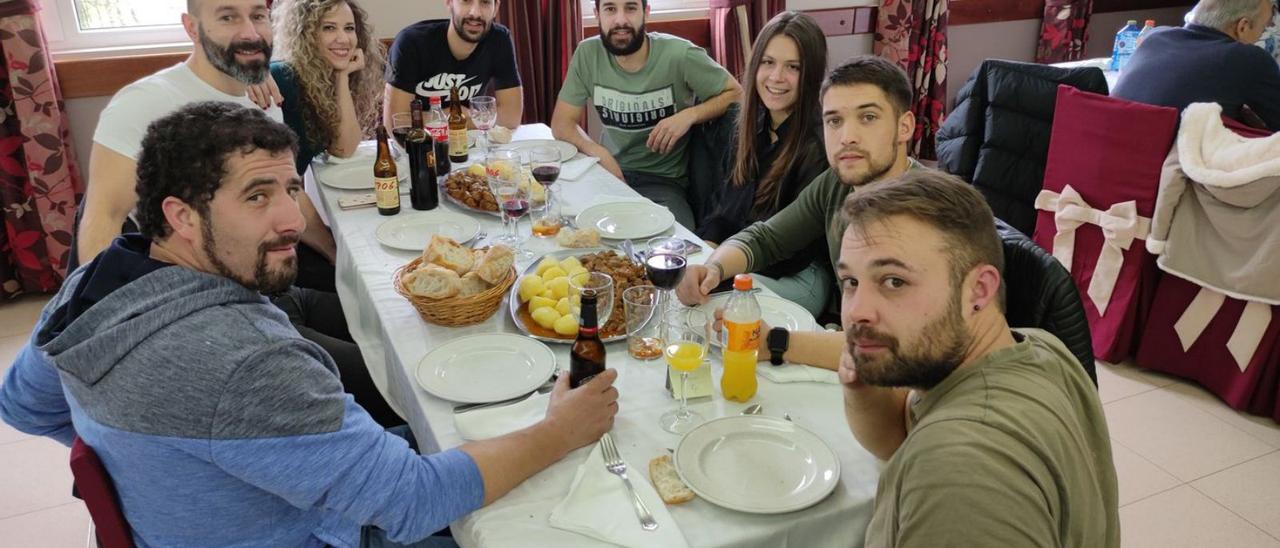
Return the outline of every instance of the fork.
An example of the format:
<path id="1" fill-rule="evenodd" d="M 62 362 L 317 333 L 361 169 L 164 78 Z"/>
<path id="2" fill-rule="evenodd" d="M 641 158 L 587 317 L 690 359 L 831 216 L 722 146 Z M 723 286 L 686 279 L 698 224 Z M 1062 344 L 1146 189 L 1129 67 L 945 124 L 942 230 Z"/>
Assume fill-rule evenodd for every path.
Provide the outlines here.
<path id="1" fill-rule="evenodd" d="M 627 475 L 627 464 L 622 460 L 611 435 L 607 433 L 600 439 L 600 446 L 602 450 L 606 469 L 611 473 L 620 477 L 623 481 L 632 500 L 633 505 L 640 520 L 642 529 L 650 531 L 658 529 L 658 524 L 644 503 L 635 491 Z"/>
<path id="2" fill-rule="evenodd" d="M 472 239 L 471 248 L 474 249 L 479 247 L 484 241 L 488 236 L 487 232 L 483 230 L 479 230 L 476 234 Z"/>

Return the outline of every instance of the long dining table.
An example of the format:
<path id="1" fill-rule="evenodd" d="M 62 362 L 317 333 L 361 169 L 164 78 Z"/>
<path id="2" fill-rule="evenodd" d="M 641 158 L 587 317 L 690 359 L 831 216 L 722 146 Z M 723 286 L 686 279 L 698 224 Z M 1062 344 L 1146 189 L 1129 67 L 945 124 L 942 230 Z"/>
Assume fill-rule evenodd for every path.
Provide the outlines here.
<path id="1" fill-rule="evenodd" d="M 410 303 L 393 288 L 393 272 L 419 254 L 381 246 L 374 232 L 387 219 L 372 208 L 342 210 L 338 199 L 371 192 L 367 190 L 343 190 L 316 183 L 315 174 L 331 168 L 318 159 L 306 176 L 309 193 L 318 198 L 337 243 L 337 286 L 350 330 L 381 393 L 409 424 L 424 455 L 464 444 L 454 423 L 453 403 L 427 393 L 415 379 L 416 368 L 430 350 L 452 340 L 474 334 L 522 333 L 509 315 L 506 304 L 488 319 L 476 325 L 454 328 L 425 323 Z M 762 378 L 752 403 L 762 404 L 764 415 L 789 415 L 795 424 L 815 433 L 836 452 L 841 466 L 839 483 L 832 494 L 814 506 L 786 514 L 758 515 L 726 509 L 698 499 L 668 509 L 691 547 L 805 547 L 860 546 L 870 517 L 881 464 L 855 441 L 845 422 L 840 385 L 810 382 L 774 383 Z M 568 494 L 578 468 L 590 452 L 590 447 L 578 450 L 529 479 L 501 499 L 451 524 L 459 546 L 598 546 L 600 542 L 574 532 L 553 528 L 547 521 L 553 507 Z M 647 481 L 647 462 L 675 447 L 681 438 L 659 428 L 659 416 L 679 404 L 664 389 L 666 370 L 661 360 L 645 362 L 629 358 L 625 341 L 608 344 L 607 366 L 618 371 L 619 411 L 611 433 L 624 459 L 631 464 L 633 481 Z M 597 202 L 639 199 L 637 192 L 596 164 L 577 180 L 556 182 L 555 193 L 567 216 Z M 707 419 L 738 414 L 746 405 L 721 398 L 717 382 L 712 398 L 689 405 Z M 499 217 L 469 212 L 442 198 L 440 206 L 474 216 L 490 237 L 502 233 Z M 550 129 L 543 124 L 525 125 L 514 132 L 513 140 L 551 139 Z M 529 238 L 524 245 L 536 256 L 559 249 L 554 239 Z M 568 368 L 569 345 L 550 343 L 560 369 Z M 687 227 L 676 225 L 666 233 L 697 240 Z M 706 261 L 707 251 L 688 257 L 691 265 Z M 718 381 L 721 363 L 713 358 L 713 377 Z M 529 237 L 528 218 L 519 223 L 522 234 Z M 405 196 L 401 215 L 413 213 Z M 528 263 L 516 265 L 520 272 Z"/>

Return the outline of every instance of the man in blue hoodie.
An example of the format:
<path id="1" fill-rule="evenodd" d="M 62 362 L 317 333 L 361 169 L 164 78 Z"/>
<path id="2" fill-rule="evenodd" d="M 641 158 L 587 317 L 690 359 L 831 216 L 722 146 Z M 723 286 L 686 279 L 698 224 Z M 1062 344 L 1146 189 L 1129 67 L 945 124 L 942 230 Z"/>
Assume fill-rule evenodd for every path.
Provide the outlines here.
<path id="1" fill-rule="evenodd" d="M 291 285 L 297 268 L 295 247 L 305 224 L 296 200 L 303 186 L 293 164 L 294 134 L 259 111 L 227 103 L 204 102 L 189 105 L 149 126 L 138 165 L 140 234 L 121 235 L 103 254 L 74 272 L 46 308 L 28 345 L 22 350 L 0 389 L 0 417 L 22 432 L 48 436 L 68 444 L 76 434 L 95 449 L 114 482 L 138 546 L 355 546 L 424 545 L 432 532 L 494 500 L 572 450 L 595 441 L 610 428 L 617 409 L 613 370 L 570 392 L 566 377 L 555 386 L 545 420 L 521 432 L 421 457 L 403 439 L 382 429 L 342 389 L 333 360 L 316 344 L 301 337 L 287 318 L 262 295 Z"/>

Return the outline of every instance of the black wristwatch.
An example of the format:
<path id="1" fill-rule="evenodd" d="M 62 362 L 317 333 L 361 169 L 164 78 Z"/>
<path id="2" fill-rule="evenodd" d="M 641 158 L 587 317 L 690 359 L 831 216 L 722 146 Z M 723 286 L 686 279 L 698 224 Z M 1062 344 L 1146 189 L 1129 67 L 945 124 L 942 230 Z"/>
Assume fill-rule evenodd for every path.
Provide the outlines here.
<path id="1" fill-rule="evenodd" d="M 767 346 L 770 352 L 770 363 L 775 366 L 784 364 L 783 355 L 789 347 L 789 332 L 786 328 L 778 327 L 774 327 L 769 332 L 766 340 Z"/>

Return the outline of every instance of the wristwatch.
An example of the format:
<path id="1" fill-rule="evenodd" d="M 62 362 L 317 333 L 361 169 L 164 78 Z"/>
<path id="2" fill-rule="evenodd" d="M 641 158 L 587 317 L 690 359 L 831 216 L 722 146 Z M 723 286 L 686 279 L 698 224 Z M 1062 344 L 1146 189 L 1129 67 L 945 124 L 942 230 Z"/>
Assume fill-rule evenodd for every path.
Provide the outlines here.
<path id="1" fill-rule="evenodd" d="M 789 347 L 789 332 L 786 328 L 778 327 L 774 327 L 769 332 L 766 340 L 767 346 L 770 352 L 770 363 L 775 366 L 784 364 L 783 355 Z"/>

